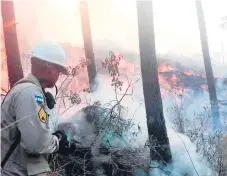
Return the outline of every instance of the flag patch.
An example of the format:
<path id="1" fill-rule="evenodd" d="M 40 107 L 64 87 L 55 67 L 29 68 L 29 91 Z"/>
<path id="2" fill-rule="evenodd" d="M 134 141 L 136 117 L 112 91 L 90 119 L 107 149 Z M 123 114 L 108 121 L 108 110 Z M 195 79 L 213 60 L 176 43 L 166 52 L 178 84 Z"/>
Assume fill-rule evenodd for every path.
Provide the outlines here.
<path id="1" fill-rule="evenodd" d="M 43 103 L 43 98 L 41 94 L 35 94 L 35 101 L 39 104 L 37 105 L 42 105 Z"/>

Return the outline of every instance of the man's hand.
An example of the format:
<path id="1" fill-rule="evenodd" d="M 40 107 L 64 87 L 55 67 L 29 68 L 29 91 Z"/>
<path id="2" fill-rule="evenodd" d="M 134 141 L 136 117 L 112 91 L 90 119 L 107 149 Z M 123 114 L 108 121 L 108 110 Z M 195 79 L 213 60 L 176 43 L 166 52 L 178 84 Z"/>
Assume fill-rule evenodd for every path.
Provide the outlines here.
<path id="1" fill-rule="evenodd" d="M 74 152 L 74 151 L 76 147 L 75 145 L 70 143 L 67 139 L 67 137 L 64 131 L 62 130 L 58 130 L 60 131 L 56 131 L 56 132 L 52 134 L 58 137 L 59 141 L 59 148 L 58 152 L 63 155 L 67 156 Z"/>

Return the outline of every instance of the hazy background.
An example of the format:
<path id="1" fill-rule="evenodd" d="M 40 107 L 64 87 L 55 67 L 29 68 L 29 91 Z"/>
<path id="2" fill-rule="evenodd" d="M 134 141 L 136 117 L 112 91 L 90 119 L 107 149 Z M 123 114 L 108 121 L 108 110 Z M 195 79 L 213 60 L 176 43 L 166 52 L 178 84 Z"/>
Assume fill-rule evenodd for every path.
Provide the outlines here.
<path id="1" fill-rule="evenodd" d="M 15 4 L 15 13 L 17 26 L 20 51 L 22 55 L 28 53 L 33 46 L 40 40 L 51 40 L 62 43 L 68 43 L 78 47 L 83 47 L 83 41 L 78 0 L 14 0 Z M 198 66 L 204 69 L 196 11 L 194 0 L 153 0 L 156 48 L 157 54 L 163 55 L 164 59 L 171 59 L 192 67 Z M 139 61 L 138 30 L 137 21 L 136 0 L 88 0 L 89 4 L 89 11 L 92 35 L 95 54 L 97 55 L 100 48 L 106 51 L 107 55 L 109 50 L 116 52 L 127 52 L 132 54 L 128 57 L 135 57 L 134 61 Z M 220 28 L 221 21 L 220 17 L 227 16 L 226 6 L 227 8 L 227 0 L 202 0 L 203 4 L 208 35 L 208 39 L 212 60 L 212 64 L 215 76 L 220 76 L 227 75 L 227 32 Z M 2 31 L 2 23 L 0 18 L 0 27 Z"/>

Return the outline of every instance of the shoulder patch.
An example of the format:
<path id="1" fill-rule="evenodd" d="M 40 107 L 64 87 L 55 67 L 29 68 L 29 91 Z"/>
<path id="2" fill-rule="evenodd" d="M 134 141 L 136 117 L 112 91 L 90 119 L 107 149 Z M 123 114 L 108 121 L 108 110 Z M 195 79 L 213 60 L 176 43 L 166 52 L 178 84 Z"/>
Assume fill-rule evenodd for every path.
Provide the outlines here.
<path id="1" fill-rule="evenodd" d="M 42 123 L 47 123 L 47 120 L 48 116 L 44 109 L 42 108 L 41 108 L 38 113 L 39 118 Z"/>
<path id="2" fill-rule="evenodd" d="M 38 104 L 39 105 L 43 105 L 43 100 L 44 102 L 42 95 L 37 93 L 35 95 L 35 100 Z"/>

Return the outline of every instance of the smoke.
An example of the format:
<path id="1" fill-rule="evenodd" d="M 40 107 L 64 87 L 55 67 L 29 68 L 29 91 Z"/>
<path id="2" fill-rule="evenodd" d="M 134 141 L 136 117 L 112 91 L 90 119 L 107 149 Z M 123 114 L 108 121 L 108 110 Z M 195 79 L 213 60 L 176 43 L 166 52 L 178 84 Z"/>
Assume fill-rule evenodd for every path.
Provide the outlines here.
<path id="1" fill-rule="evenodd" d="M 206 162 L 202 161 L 202 157 L 196 152 L 196 148 L 194 144 L 190 142 L 189 138 L 184 135 L 180 134 L 173 130 L 173 124 L 171 123 L 172 119 L 168 117 L 169 113 L 166 112 L 168 108 L 175 100 L 170 96 L 168 96 L 163 98 L 164 111 L 169 139 L 172 153 L 173 157 L 173 164 L 164 169 L 171 172 L 171 175 L 179 176 L 183 173 L 190 175 L 196 175 L 193 165 L 191 161 L 192 160 L 195 166 L 198 173 L 205 176 L 213 175 L 210 169 L 208 164 Z M 135 139 L 129 144 L 134 147 L 139 147 L 144 146 L 146 141 L 148 138 L 145 109 L 144 102 L 141 79 L 138 83 L 133 86 L 134 90 L 132 96 L 126 96 L 122 102 L 122 106 L 123 105 L 128 107 L 128 113 L 124 118 L 132 118 L 135 123 L 136 124 L 132 130 L 136 130 L 138 124 L 142 130 L 139 134 L 138 138 Z M 188 115 L 192 115 L 196 108 L 195 108 L 199 100 L 206 102 L 206 98 L 198 96 L 196 99 L 198 101 L 190 107 L 188 107 L 187 113 L 192 112 Z M 163 171 L 159 169 L 153 171 L 151 175 L 162 175 Z M 101 92 L 108 90 L 105 83 L 105 88 L 98 90 Z M 186 147 L 186 149 L 183 143 L 184 140 Z M 131 136 L 129 134 L 128 138 L 129 140 Z"/>
<path id="2" fill-rule="evenodd" d="M 173 160 L 172 164 L 171 164 L 164 168 L 165 172 L 159 169 L 154 169 L 150 174 L 150 176 L 161 175 L 159 176 L 164 176 L 166 172 L 170 172 L 171 174 L 169 175 L 180 176 L 184 175 L 197 176 L 197 175 L 204 176 L 213 176 L 214 174 L 210 168 L 209 167 L 208 163 L 204 160 L 202 158 L 196 151 L 196 148 L 194 144 L 184 135 L 178 133 L 169 127 L 167 131 L 170 143 Z M 156 166 L 159 164 L 155 163 L 154 163 L 150 165 L 152 166 Z"/>
<path id="3" fill-rule="evenodd" d="M 213 175 L 211 170 L 205 160 L 196 151 L 195 144 L 192 143 L 187 136 L 177 133 L 173 128 L 171 113 L 166 110 L 170 107 L 174 100 L 171 96 L 164 96 L 163 101 L 166 123 L 173 159 L 173 163 L 163 168 L 165 171 L 158 169 L 152 169 L 149 175 L 165 175 L 166 172 L 171 172 L 171 175 L 178 176 L 185 174 L 192 176 L 197 175 L 197 173 L 202 176 L 209 176 Z M 116 140 L 111 143 L 117 147 L 131 147 L 138 148 L 144 146 L 148 138 L 144 101 L 141 80 L 139 80 L 128 93 L 134 92 L 132 95 L 127 95 L 122 99 L 121 105 L 127 107 L 125 113 L 124 119 L 132 119 L 135 125 L 127 131 L 122 140 L 125 140 L 124 145 L 117 139 L 110 138 L 110 140 Z M 73 138 L 82 142 L 82 146 L 90 146 L 95 139 L 95 143 L 92 147 L 93 162 L 97 164 L 108 161 L 109 157 L 99 153 L 99 149 L 103 144 L 102 134 L 97 139 L 94 127 L 87 119 L 83 111 L 75 112 L 78 110 L 71 110 L 71 118 L 66 120 L 71 123 L 71 128 L 73 131 Z M 99 74 L 96 79 L 98 85 L 97 89 L 94 93 L 84 96 L 91 103 L 98 101 L 103 105 L 109 103 L 116 98 L 114 89 L 111 85 L 111 78 L 110 80 L 106 74 Z M 193 105 L 187 105 L 187 116 L 192 115 L 199 100 L 206 101 L 203 95 L 197 96 Z M 121 93 L 128 87 L 126 77 L 120 76 L 124 83 L 123 89 Z M 137 137 L 133 136 L 132 133 L 138 131 L 138 127 L 140 130 Z M 131 79 L 137 80 L 138 76 L 131 76 Z M 158 163 L 151 163 L 151 166 L 158 166 Z M 118 98 L 122 96 L 118 94 Z M 145 154 L 148 155 L 149 151 Z"/>

